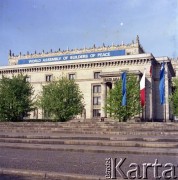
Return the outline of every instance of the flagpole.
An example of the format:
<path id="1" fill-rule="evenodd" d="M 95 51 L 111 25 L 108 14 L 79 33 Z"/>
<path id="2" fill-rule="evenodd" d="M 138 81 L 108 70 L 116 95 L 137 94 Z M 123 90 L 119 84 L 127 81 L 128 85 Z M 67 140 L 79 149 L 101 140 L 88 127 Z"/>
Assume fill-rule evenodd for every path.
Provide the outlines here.
<path id="1" fill-rule="evenodd" d="M 152 105 L 151 103 L 152 108 L 151 112 L 152 110 L 151 115 L 151 122 L 153 122 L 153 86 L 152 85 L 153 81 L 151 76 L 151 101 Z"/>
<path id="2" fill-rule="evenodd" d="M 164 108 L 165 106 L 164 110 L 165 108 L 165 114 L 164 112 L 165 116 L 165 123 L 166 121 L 166 103 L 165 90 L 165 78 L 166 70 L 164 73 L 164 97 L 165 103 Z M 165 70 L 167 69 L 165 68 L 164 66 Z"/>
<path id="3" fill-rule="evenodd" d="M 147 92 L 146 86 L 147 88 L 146 83 L 146 68 L 144 68 L 145 80 L 145 100 L 144 109 L 145 121 L 146 123 L 146 90 Z"/>
<path id="4" fill-rule="evenodd" d="M 145 102 L 144 111 L 145 121 L 146 123 L 146 100 L 145 98 Z"/>
<path id="5" fill-rule="evenodd" d="M 160 102 L 163 107 L 162 110 L 163 108 L 163 119 L 164 121 L 162 122 L 166 122 L 166 105 L 165 90 L 165 66 L 164 61 L 161 65 L 160 74 L 160 81 L 159 85 L 160 97 Z"/>
<path id="6" fill-rule="evenodd" d="M 140 81 L 140 100 L 142 108 L 142 117 L 145 122 L 146 118 L 146 96 L 145 98 L 146 90 L 146 80 L 145 75 L 146 71 L 145 73 L 146 70 L 144 68 L 144 72 Z"/>
<path id="7" fill-rule="evenodd" d="M 166 104 L 165 102 L 164 108 L 165 114 L 164 112 L 165 116 L 165 123 L 166 121 Z"/>
<path id="8" fill-rule="evenodd" d="M 144 118 L 146 123 L 146 90 L 147 92 L 146 86 L 147 88 L 146 83 L 146 75 L 145 76 L 145 98 L 144 111 L 144 115 L 145 117 Z M 145 67 L 144 70 L 144 74 L 146 74 L 146 69 Z"/>
<path id="9" fill-rule="evenodd" d="M 145 98 L 145 102 L 143 107 L 144 121 L 145 123 L 146 121 L 146 96 Z M 145 97 L 146 95 L 146 77 L 145 79 Z"/>
<path id="10" fill-rule="evenodd" d="M 126 95 L 127 94 L 126 90 L 127 92 L 126 87 L 126 81 L 127 75 L 126 77 L 126 72 L 123 72 L 122 75 L 122 106 L 125 106 L 126 110 L 126 116 L 124 120 L 126 119 L 128 115 L 127 112 L 127 104 Z"/>
<path id="11" fill-rule="evenodd" d="M 151 60 L 151 108 L 152 106 L 151 115 L 151 120 L 153 123 L 153 60 Z"/>
<path id="12" fill-rule="evenodd" d="M 166 121 L 166 103 L 165 90 L 165 72 L 164 74 L 164 97 L 165 101 L 164 108 L 165 113 L 164 111 L 165 119 L 165 123 Z"/>

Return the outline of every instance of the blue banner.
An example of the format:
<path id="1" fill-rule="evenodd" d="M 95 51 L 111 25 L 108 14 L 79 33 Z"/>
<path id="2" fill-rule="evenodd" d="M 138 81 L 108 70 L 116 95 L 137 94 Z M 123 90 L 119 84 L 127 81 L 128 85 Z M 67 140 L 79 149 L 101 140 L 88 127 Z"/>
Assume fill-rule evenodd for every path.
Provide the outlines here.
<path id="1" fill-rule="evenodd" d="M 163 105 L 165 102 L 165 70 L 164 63 L 162 63 L 160 71 L 160 80 L 159 85 L 160 99 L 160 103 Z"/>
<path id="2" fill-rule="evenodd" d="M 123 72 L 122 75 L 122 106 L 126 106 L 126 72 Z"/>
<path id="3" fill-rule="evenodd" d="M 115 50 L 111 51 L 95 52 L 91 53 L 75 54 L 55 56 L 48 57 L 44 57 L 28 59 L 20 59 L 18 60 L 18 64 L 25 64 L 42 63 L 50 62 L 63 61 L 74 60 L 87 59 L 100 58 L 116 56 L 120 56 L 125 55 L 125 50 Z"/>

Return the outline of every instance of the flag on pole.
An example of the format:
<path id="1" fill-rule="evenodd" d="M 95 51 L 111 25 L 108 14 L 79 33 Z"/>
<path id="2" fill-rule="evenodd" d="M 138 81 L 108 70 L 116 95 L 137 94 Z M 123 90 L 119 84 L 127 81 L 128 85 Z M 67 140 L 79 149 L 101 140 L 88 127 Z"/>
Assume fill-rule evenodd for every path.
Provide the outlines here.
<path id="1" fill-rule="evenodd" d="M 145 70 L 144 72 L 140 82 L 140 98 L 141 106 L 144 107 L 145 103 Z"/>
<path id="2" fill-rule="evenodd" d="M 165 72 L 164 61 L 161 66 L 160 73 L 160 80 L 159 85 L 160 99 L 160 103 L 163 105 L 165 102 Z"/>
<path id="3" fill-rule="evenodd" d="M 126 106 L 126 72 L 123 72 L 122 75 L 122 106 Z"/>

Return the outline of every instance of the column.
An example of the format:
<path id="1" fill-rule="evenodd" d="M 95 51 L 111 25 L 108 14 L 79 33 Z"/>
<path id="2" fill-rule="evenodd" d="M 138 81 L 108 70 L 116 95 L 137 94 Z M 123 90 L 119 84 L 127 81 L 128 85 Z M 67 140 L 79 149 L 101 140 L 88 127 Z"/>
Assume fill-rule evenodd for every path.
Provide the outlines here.
<path id="1" fill-rule="evenodd" d="M 152 116 L 152 120 L 153 122 L 155 118 L 156 108 L 156 96 L 155 81 L 155 76 L 156 76 L 155 72 L 155 68 L 152 63 L 152 73 L 151 77 L 152 75 L 151 80 L 151 86 L 152 100 L 151 98 L 152 102 L 151 104 L 152 106 L 151 111 L 152 109 L 151 118 Z"/>
<path id="2" fill-rule="evenodd" d="M 38 109 L 38 119 L 44 119 L 44 113 L 42 109 Z"/>
<path id="3" fill-rule="evenodd" d="M 115 82 L 117 81 L 112 81 L 112 88 L 113 90 L 115 86 Z"/>
<path id="4" fill-rule="evenodd" d="M 101 83 L 101 117 L 106 117 L 106 112 L 104 108 L 105 108 L 106 97 L 107 93 L 107 88 L 106 83 L 102 82 L 104 83 Z"/>
<path id="5" fill-rule="evenodd" d="M 164 120 L 169 120 L 169 84 L 170 86 L 169 81 L 169 77 L 167 63 L 165 63 L 165 97 L 164 112 Z"/>
<path id="6" fill-rule="evenodd" d="M 153 94 L 152 83 L 152 77 L 149 76 L 151 75 L 146 74 L 145 85 L 145 93 L 146 99 L 144 111 L 145 111 L 144 114 L 145 120 L 154 120 L 152 119 L 153 117 L 153 96 L 152 92 Z"/>
<path id="7" fill-rule="evenodd" d="M 154 109 L 153 108 L 153 79 L 151 78 L 150 84 L 151 82 L 151 86 L 150 89 L 151 87 L 150 96 L 150 119 L 152 122 L 154 118 L 153 113 Z"/>

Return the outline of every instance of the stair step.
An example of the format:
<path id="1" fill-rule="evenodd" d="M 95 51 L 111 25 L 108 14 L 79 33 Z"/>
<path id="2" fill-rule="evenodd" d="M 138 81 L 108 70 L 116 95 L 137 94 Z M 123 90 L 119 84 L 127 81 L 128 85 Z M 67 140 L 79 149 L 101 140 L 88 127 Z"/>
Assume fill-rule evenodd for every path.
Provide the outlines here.
<path id="1" fill-rule="evenodd" d="M 121 141 L 103 140 L 83 140 L 79 139 L 75 140 L 71 139 L 70 140 L 62 139 L 29 139 L 11 138 L 0 138 L 0 143 L 20 143 L 27 144 L 25 143 L 32 144 L 49 144 L 54 145 L 58 144 L 71 145 L 78 145 L 97 146 L 101 146 L 120 147 L 139 147 L 156 148 L 177 148 L 178 146 L 178 142 L 156 142 L 132 141 Z"/>

